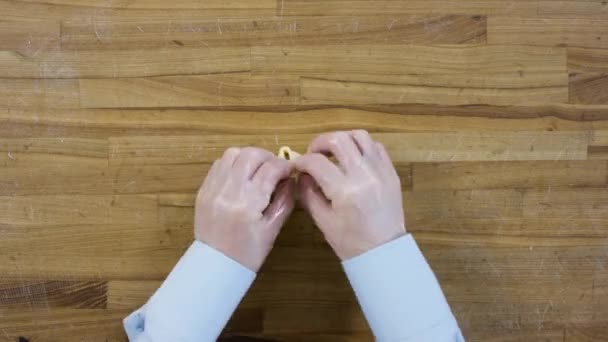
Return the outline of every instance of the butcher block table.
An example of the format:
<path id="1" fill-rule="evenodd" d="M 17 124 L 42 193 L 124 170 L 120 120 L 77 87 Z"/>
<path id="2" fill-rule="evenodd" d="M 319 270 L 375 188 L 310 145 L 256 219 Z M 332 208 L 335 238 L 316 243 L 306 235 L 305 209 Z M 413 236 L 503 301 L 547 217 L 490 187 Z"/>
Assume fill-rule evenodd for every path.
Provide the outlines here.
<path id="1" fill-rule="evenodd" d="M 192 241 L 194 195 L 212 163 L 229 146 L 259 146 L 276 152 L 283 144 L 303 153 L 313 136 L 326 131 L 364 128 L 386 146 L 401 179 L 407 230 L 413 234 L 437 276 L 467 341 L 608 341 L 608 3 L 601 0 L 176 0 L 0 0 L 0 341 L 126 341 L 121 319 L 145 303 Z M 243 336 L 276 341 L 370 341 L 374 340 L 338 261 L 307 213 L 298 207 L 283 229 L 272 252 L 222 336 L 227 341 L 246 341 Z"/>

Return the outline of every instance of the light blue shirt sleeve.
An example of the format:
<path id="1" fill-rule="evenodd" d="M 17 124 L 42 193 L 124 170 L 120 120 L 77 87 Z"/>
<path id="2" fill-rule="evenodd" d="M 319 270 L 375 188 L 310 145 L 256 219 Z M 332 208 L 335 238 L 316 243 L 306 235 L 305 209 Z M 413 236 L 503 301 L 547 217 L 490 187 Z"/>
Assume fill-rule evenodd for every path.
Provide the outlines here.
<path id="1" fill-rule="evenodd" d="M 205 244 L 195 241 L 181 258 L 164 282 L 147 303 L 124 320 L 124 326 L 130 341 L 151 342 L 177 341 L 182 342 L 200 342 L 215 341 L 222 331 L 236 308 L 256 277 L 254 272 Z"/>
<path id="2" fill-rule="evenodd" d="M 438 283 L 433 273 L 412 236 L 408 234 L 397 239 L 343 262 L 343 267 L 354 290 L 364 314 L 377 341 L 384 342 L 402 341 L 431 342 L 464 341 L 462 334 Z"/>

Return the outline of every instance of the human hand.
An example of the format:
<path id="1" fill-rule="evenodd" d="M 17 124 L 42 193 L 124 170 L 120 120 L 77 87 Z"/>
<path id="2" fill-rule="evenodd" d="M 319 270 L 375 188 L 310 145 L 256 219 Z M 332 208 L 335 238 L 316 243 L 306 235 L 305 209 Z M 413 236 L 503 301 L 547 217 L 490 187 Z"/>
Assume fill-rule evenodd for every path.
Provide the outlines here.
<path id="1" fill-rule="evenodd" d="M 294 166 L 288 162 L 278 158 L 269 152 L 258 148 L 247 147 L 242 149 L 236 148 L 228 148 L 222 157 L 214 162 L 196 197 L 194 228 L 195 239 L 205 243 L 252 270 L 257 272 L 271 249 L 282 226 L 294 207 L 294 181 L 288 178 Z"/>
<path id="2" fill-rule="evenodd" d="M 350 132 L 336 132 L 324 134 L 314 139 L 309 147 L 308 153 L 295 160 L 296 169 L 303 173 L 299 180 L 300 198 L 303 205 L 310 213 L 328 242 L 341 260 L 346 260 L 397 238 L 405 233 L 405 226 L 401 193 L 400 180 L 383 145 L 374 141 L 366 131 L 358 130 Z M 339 165 L 333 163 L 323 154 L 330 154 L 336 157 Z"/>

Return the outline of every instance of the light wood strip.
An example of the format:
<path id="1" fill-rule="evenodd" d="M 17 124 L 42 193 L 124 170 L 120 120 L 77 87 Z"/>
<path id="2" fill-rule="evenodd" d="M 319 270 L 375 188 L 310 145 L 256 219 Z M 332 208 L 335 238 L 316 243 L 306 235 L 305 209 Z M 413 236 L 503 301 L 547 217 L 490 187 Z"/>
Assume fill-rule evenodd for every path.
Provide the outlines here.
<path id="1" fill-rule="evenodd" d="M 113 182 L 107 167 L 107 161 L 104 161 L 105 166 L 99 167 L 99 163 L 88 158 L 78 158 L 75 163 L 62 164 L 62 159 L 54 159 L 44 165 L 45 159 L 35 158 L 29 162 L 27 156 L 25 165 L 21 164 L 22 154 L 11 154 L 13 160 L 19 162 L 10 164 L 4 168 L 0 160 L 0 195 L 5 196 L 36 195 L 69 194 L 113 194 Z"/>
<path id="2" fill-rule="evenodd" d="M 279 134 L 318 133 L 335 130 L 366 129 L 372 132 L 440 132 L 476 130 L 481 131 L 591 131 L 608 130 L 608 106 L 602 105 L 589 106 L 583 105 L 558 105 L 534 107 L 506 106 L 470 106 L 466 107 L 410 104 L 366 109 L 334 108 L 300 110 L 285 112 L 274 112 L 257 109 L 235 111 L 190 109 L 145 109 L 141 110 L 99 109 L 80 110 L 34 109 L 0 109 L 0 137 L 15 138 L 26 136 L 49 137 L 76 137 L 102 139 L 123 136 L 229 134 Z"/>
<path id="3" fill-rule="evenodd" d="M 602 0 L 539 0 L 539 9 L 538 13 L 540 16 L 571 17 L 581 18 L 582 17 L 601 17 L 605 18 L 608 17 L 608 4 Z"/>
<path id="4" fill-rule="evenodd" d="M 154 223 L 156 219 L 156 195 L 128 195 L 122 196 L 100 195 L 41 195 L 39 196 L 22 196 L 16 197 L 0 196 L 0 212 L 4 213 L 0 219 L 0 224 L 106 224 L 131 223 L 135 224 Z"/>
<path id="5" fill-rule="evenodd" d="M 246 71 L 250 70 L 250 49 L 245 47 L 219 47 L 215 48 L 191 48 L 144 50 L 92 51 L 55 51 L 41 52 L 34 57 L 29 57 L 13 53 L 0 53 L 0 77 L 10 78 L 115 78 L 156 76 L 184 74 L 207 74 Z"/>
<path id="6" fill-rule="evenodd" d="M 169 3 L 159 0 L 134 0 L 127 2 L 116 0 L 107 1 L 99 0 L 45 0 L 45 3 L 63 6 L 81 6 L 99 8 L 118 8 L 149 9 L 242 9 L 276 8 L 276 1 L 272 0 L 258 0 L 254 1 L 244 0 L 229 0 L 231 1 L 215 0 L 198 1 L 192 0 L 179 0 Z M 25 2 L 39 3 L 39 0 L 22 0 Z"/>
<path id="7" fill-rule="evenodd" d="M 525 45 L 544 46 L 565 46 L 599 48 L 608 48 L 608 23 L 604 20 L 583 19 L 575 18 L 525 18 L 503 17 L 488 17 L 488 44 L 497 44 Z"/>
<path id="8" fill-rule="evenodd" d="M 566 83 L 566 73 L 561 78 L 565 81 L 560 86 L 542 86 L 542 75 L 536 86 L 513 89 L 462 87 L 386 84 L 324 80 L 304 78 L 300 80 L 301 100 L 302 104 L 371 104 L 375 103 L 386 104 L 411 103 L 436 103 L 446 105 L 462 105 L 483 104 L 506 105 L 515 102 L 522 104 L 535 104 L 547 102 L 552 103 L 568 103 L 568 87 Z"/>
<path id="9" fill-rule="evenodd" d="M 163 280 L 192 241 L 192 226 L 186 227 L 155 225 L 156 215 L 150 224 L 142 224 L 126 219 L 111 224 L 93 223 L 81 224 L 73 223 L 56 225 L 49 221 L 34 225 L 1 225 L 0 256 L 1 263 L 0 270 L 4 277 L 15 279 L 148 279 Z M 145 216 L 142 209 L 131 208 L 135 215 Z"/>
<path id="10" fill-rule="evenodd" d="M 579 190 L 569 189 L 564 189 L 541 192 L 526 192 L 524 198 L 524 217 L 550 218 L 561 218 L 584 217 L 598 219 L 605 219 L 608 208 L 608 193 L 605 188 L 591 188 Z"/>
<path id="11" fill-rule="evenodd" d="M 80 6 L 81 2 L 74 2 L 74 5 L 62 5 L 39 1 L 26 2 L 22 1 L 17 2 L 10 0 L 0 0 L 0 19 L 28 21 L 80 21 L 85 23 L 98 22 L 126 21 L 130 20 L 143 22 L 157 20 L 186 19 L 199 20 L 203 18 L 208 18 L 257 17 L 265 17 L 274 16 L 276 12 L 276 7 L 259 9 L 253 8 L 218 8 L 196 9 L 191 8 L 185 9 L 173 9 L 165 3 L 162 9 L 152 9 L 114 8 Z M 196 2 L 200 6 L 204 4 L 200 2 Z"/>
<path id="12" fill-rule="evenodd" d="M 75 80 L 55 80 L 33 79 L 4 79 L 0 78 L 0 104 L 6 108 L 17 108 L 21 107 L 26 108 L 79 108 L 79 95 L 78 82 Z M 0 51 L 0 70 L 7 57 L 11 59 L 15 56 L 15 52 L 4 52 Z"/>
<path id="13" fill-rule="evenodd" d="M 495 132 L 491 133 L 477 132 L 470 132 L 450 133 L 387 133 L 375 134 L 374 138 L 385 145 L 394 163 L 452 161 L 497 161 L 520 160 L 580 160 L 587 158 L 587 145 L 589 138 L 585 132 L 551 132 L 547 133 L 533 132 Z M 234 146 L 257 146 L 271 150 L 275 150 L 284 145 L 292 146 L 295 150 L 304 150 L 314 135 L 295 135 L 221 136 L 145 137 L 118 137 L 110 139 L 110 165 L 135 164 L 177 164 L 210 163 L 220 156 L 227 147 Z M 402 146 L 409 146 L 404 150 Z"/>
<path id="14" fill-rule="evenodd" d="M 406 1 L 379 1 L 335 0 L 325 1 L 317 0 L 313 1 L 307 0 L 287 0 L 279 2 L 278 14 L 283 15 L 369 15 L 403 13 L 446 13 L 469 14 L 477 15 L 482 14 L 537 15 L 537 1 L 525 0 L 517 1 L 509 0 L 505 1 L 497 0 L 476 1 L 472 0 L 466 0 L 455 2 L 443 0 L 436 0 L 424 1 L 420 0 Z"/>
<path id="15" fill-rule="evenodd" d="M 170 76 L 150 78 L 120 79 L 80 79 L 80 100 L 82 108 L 140 108 L 163 107 L 177 107 L 259 105 L 294 105 L 299 103 L 299 85 L 296 77 L 289 77 L 277 78 L 268 76 L 251 76 L 249 73 L 193 76 Z"/>
<path id="16" fill-rule="evenodd" d="M 113 185 L 108 188 L 116 193 L 160 193 L 159 203 L 162 204 L 166 195 L 171 199 L 171 194 L 167 195 L 163 193 L 180 193 L 184 192 L 193 193 L 197 191 L 203 182 L 211 164 L 183 164 L 178 165 L 124 165 L 110 168 L 110 176 Z M 411 166 L 408 164 L 398 164 L 396 168 L 401 181 L 402 189 L 411 189 L 412 180 L 411 175 Z M 176 205 L 169 201 L 165 204 Z M 88 189 L 93 193 L 97 193 L 92 189 Z M 0 175 L 4 174 L 0 169 Z"/>
<path id="17" fill-rule="evenodd" d="M 0 151 L 11 153 L 45 154 L 52 155 L 80 157 L 97 158 L 108 158 L 108 140 L 96 139 L 66 138 L 24 138 L 0 139 Z"/>
<path id="18" fill-rule="evenodd" d="M 594 161 L 542 161 L 506 162 L 487 162 L 473 163 L 469 162 L 455 163 L 417 163 L 413 165 L 413 189 L 418 191 L 423 190 L 448 189 L 461 190 L 467 189 L 522 188 L 575 187 L 598 187 L 605 186 L 608 178 L 608 164 L 604 159 Z"/>
<path id="19" fill-rule="evenodd" d="M 569 86 L 570 96 L 570 103 L 577 104 L 608 104 L 608 74 L 601 74 L 595 73 L 593 74 L 574 74 L 570 76 L 570 82 Z"/>
<path id="20" fill-rule="evenodd" d="M 140 49 L 180 47 L 195 48 L 226 46 L 316 45 L 351 44 L 368 44 L 378 42 L 389 44 L 480 44 L 485 42 L 486 17 L 482 16 L 440 15 L 385 15 L 387 16 L 329 17 L 262 17 L 190 20 L 179 19 L 163 20 L 118 20 L 88 23 L 80 21 L 62 23 L 62 48 L 72 50 Z"/>
<path id="21" fill-rule="evenodd" d="M 252 70 L 257 73 L 290 73 L 302 76 L 325 74 L 328 78 L 334 75 L 357 74 L 390 75 L 417 74 L 450 74 L 531 73 L 562 73 L 566 71 L 566 50 L 562 48 L 554 48 L 523 46 L 471 46 L 467 47 L 451 46 L 406 46 L 361 45 L 357 46 L 323 47 L 252 47 Z"/>
<path id="22" fill-rule="evenodd" d="M 60 23 L 51 21 L 47 22 L 32 22 L 17 20 L 13 21 L 0 21 L 0 51 L 13 51 L 26 56 L 31 56 L 37 54 L 42 50 L 57 47 L 60 39 Z"/>

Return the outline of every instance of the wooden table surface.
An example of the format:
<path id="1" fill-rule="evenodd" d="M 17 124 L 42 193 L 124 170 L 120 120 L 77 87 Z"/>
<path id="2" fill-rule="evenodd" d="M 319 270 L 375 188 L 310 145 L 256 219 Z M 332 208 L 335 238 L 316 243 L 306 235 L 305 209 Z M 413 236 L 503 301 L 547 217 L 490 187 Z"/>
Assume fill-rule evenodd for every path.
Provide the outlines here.
<path id="1" fill-rule="evenodd" d="M 283 144 L 302 151 L 314 135 L 329 130 L 365 128 L 387 146 L 401 177 L 408 230 L 414 234 L 438 277 L 466 338 L 470 341 L 608 341 L 608 3 L 602 0 L 173 0 L 0 0 L 0 341 L 126 341 L 120 320 L 148 299 L 192 240 L 193 196 L 211 162 L 230 146 L 261 146 L 275 151 Z M 280 341 L 369 341 L 373 339 L 337 260 L 306 213 L 298 208 L 283 230 L 267 263 L 226 329 L 226 335 L 260 336 Z"/>

